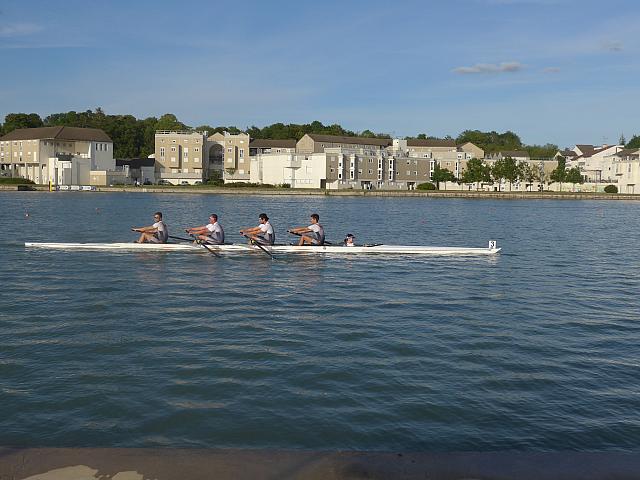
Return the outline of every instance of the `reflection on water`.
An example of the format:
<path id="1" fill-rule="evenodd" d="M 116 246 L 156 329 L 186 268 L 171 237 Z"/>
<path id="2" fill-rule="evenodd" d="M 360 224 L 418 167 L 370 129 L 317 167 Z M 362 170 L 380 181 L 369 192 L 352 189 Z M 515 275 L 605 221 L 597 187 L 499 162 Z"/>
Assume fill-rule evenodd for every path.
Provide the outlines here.
<path id="1" fill-rule="evenodd" d="M 620 202 L 526 201 L 478 201 L 405 198 L 295 198 L 194 195 L 42 194 L 0 193 L 0 379 L 0 443 L 7 445 L 170 446 L 401 450 L 605 450 L 637 448 L 640 427 L 635 415 L 640 405 L 635 389 L 639 302 L 637 270 L 635 204 Z M 432 257 L 281 255 L 274 261 L 264 255 L 229 255 L 25 250 L 20 240 L 101 242 L 134 240 L 128 227 L 141 222 L 160 209 L 173 232 L 200 222 L 212 211 L 219 214 L 230 241 L 243 241 L 235 232 L 256 222 L 257 213 L 268 211 L 281 241 L 287 238 L 285 228 L 305 222 L 310 212 L 319 212 L 329 239 L 340 239 L 349 231 L 365 242 L 482 247 L 495 238 L 504 251 L 496 257 Z"/>

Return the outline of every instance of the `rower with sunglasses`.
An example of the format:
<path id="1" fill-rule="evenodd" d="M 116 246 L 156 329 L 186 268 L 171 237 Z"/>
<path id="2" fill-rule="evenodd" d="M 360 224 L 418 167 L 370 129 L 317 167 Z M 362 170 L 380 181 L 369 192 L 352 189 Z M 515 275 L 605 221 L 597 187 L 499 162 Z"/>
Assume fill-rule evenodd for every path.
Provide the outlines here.
<path id="1" fill-rule="evenodd" d="M 132 231 L 141 233 L 139 239 L 133 243 L 167 243 L 168 235 L 168 230 L 167 225 L 162 221 L 162 212 L 156 212 L 154 215 L 154 221 L 153 225 L 145 227 L 132 227 Z"/>

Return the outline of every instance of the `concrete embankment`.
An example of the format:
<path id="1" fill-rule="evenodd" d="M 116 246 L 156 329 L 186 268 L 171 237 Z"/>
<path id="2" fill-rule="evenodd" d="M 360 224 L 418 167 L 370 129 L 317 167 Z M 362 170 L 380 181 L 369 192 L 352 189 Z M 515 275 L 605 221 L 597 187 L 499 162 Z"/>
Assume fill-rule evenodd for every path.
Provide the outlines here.
<path id="1" fill-rule="evenodd" d="M 640 200 L 640 195 L 575 192 L 508 192 L 458 191 L 404 191 L 368 190 L 330 190 L 308 189 L 256 188 L 226 188 L 204 187 L 169 187 L 165 186 L 131 187 L 96 187 L 96 191 L 70 192 L 72 193 L 89 194 L 99 192 L 154 193 L 189 194 L 260 195 L 318 196 L 355 197 L 406 197 L 492 199 L 544 199 L 577 200 Z M 48 186 L 40 185 L 28 185 L 24 190 L 41 191 L 49 191 Z M 21 185 L 0 185 L 0 191 L 17 191 Z"/>
<path id="2" fill-rule="evenodd" d="M 640 455 L 629 453 L 582 453 L 570 452 L 536 453 L 500 452 L 482 453 L 400 453 L 243 450 L 88 448 L 38 448 L 20 449 L 0 448 L 0 479 L 25 480 L 73 480 L 110 479 L 114 480 L 173 479 L 188 480 L 223 479 L 301 479 L 310 480 L 367 479 L 404 479 L 459 480 L 463 479 L 506 480 L 556 480 L 637 479 L 640 471 Z"/>

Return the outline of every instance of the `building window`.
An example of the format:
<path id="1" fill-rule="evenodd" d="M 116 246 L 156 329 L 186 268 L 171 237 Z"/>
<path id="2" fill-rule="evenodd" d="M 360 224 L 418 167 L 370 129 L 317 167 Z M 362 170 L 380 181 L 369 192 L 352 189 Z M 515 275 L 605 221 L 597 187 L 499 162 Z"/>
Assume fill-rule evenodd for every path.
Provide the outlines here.
<path id="1" fill-rule="evenodd" d="M 172 152 L 175 152 L 176 151 L 176 147 L 174 146 L 172 146 L 171 149 Z"/>
<path id="2" fill-rule="evenodd" d="M 176 163 L 176 157 L 171 157 L 171 161 L 172 163 Z"/>
<path id="3" fill-rule="evenodd" d="M 372 174 L 373 171 L 370 169 L 368 170 L 368 174 Z"/>
<path id="4" fill-rule="evenodd" d="M 195 152 L 199 152 L 200 151 L 199 147 L 195 147 L 194 150 Z"/>
<path id="5" fill-rule="evenodd" d="M 228 148 L 227 151 L 229 153 L 233 152 L 232 151 L 232 148 Z"/>
<path id="6" fill-rule="evenodd" d="M 242 149 L 239 149 L 239 156 L 240 158 L 244 158 L 244 149 L 240 148 Z"/>
<path id="7" fill-rule="evenodd" d="M 165 157 L 165 149 L 164 147 L 160 147 L 160 157 L 163 158 Z"/>

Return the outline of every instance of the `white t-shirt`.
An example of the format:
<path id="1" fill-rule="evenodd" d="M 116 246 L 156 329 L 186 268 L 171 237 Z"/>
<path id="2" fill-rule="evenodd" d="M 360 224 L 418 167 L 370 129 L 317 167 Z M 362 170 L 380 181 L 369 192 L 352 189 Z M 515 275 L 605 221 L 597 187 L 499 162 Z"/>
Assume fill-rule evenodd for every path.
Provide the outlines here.
<path id="1" fill-rule="evenodd" d="M 224 243 L 224 231 L 220 225 L 217 221 L 212 224 L 210 223 L 206 225 L 206 227 L 209 233 L 208 235 L 211 239 L 213 243 L 222 244 Z"/>
<path id="2" fill-rule="evenodd" d="M 324 230 L 322 226 L 321 225 L 316 223 L 317 224 L 312 224 L 307 227 L 307 228 L 313 232 L 312 238 L 313 236 L 314 238 L 314 243 L 321 244 L 323 244 L 325 235 L 324 234 Z"/>
<path id="3" fill-rule="evenodd" d="M 269 221 L 268 221 L 263 224 L 260 224 L 259 227 L 262 234 L 262 235 L 268 243 L 273 244 L 275 241 L 275 236 L 273 228 Z"/>
<path id="4" fill-rule="evenodd" d="M 153 224 L 153 227 L 157 229 L 155 235 L 161 243 L 166 243 L 166 242 L 168 238 L 168 230 L 166 224 L 162 221 L 160 221 Z"/>

